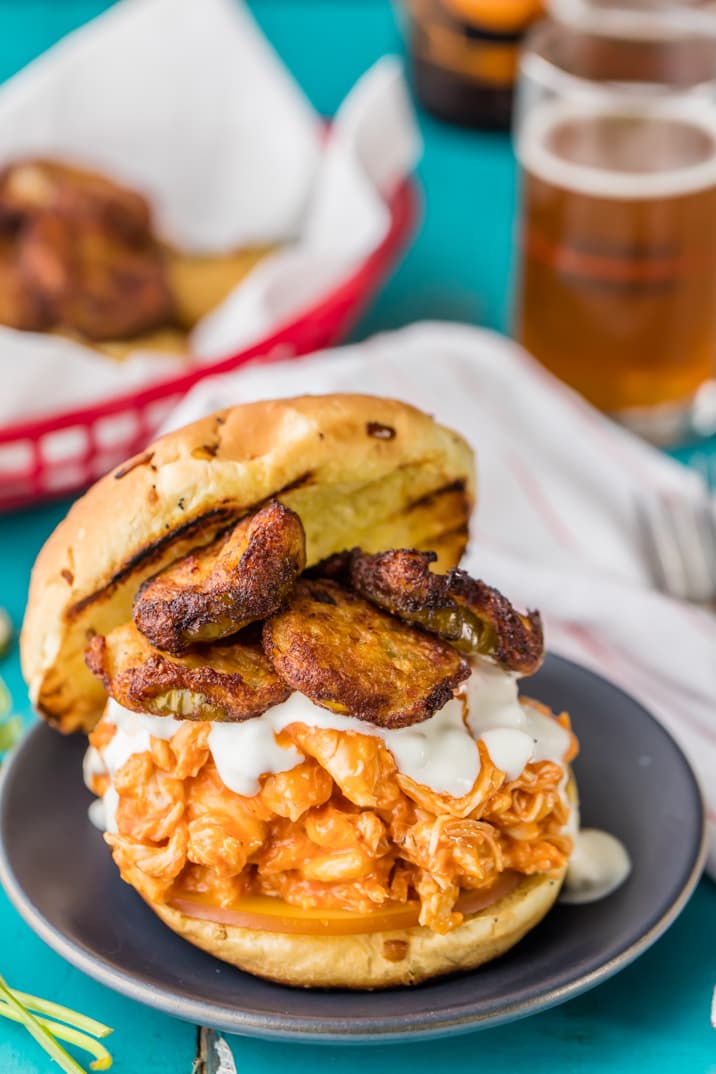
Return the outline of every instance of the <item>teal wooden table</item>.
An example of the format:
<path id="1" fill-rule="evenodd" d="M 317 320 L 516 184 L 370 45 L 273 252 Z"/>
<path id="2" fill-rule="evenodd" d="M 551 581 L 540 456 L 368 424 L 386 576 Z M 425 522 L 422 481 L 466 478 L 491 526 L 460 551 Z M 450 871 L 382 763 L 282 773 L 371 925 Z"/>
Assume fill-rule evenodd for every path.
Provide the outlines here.
<path id="1" fill-rule="evenodd" d="M 447 1069 L 488 1071 L 492 1074 L 589 1074 L 647 1072 L 716 1074 L 716 1032 L 708 1025 L 711 992 L 716 979 L 716 886 L 704 880 L 678 922 L 647 954 L 613 980 L 559 1008 L 512 1025 L 439 1042 L 354 1049 L 279 1044 L 229 1037 L 241 1074 L 269 1074 L 290 1069 L 293 1074 L 312 1074 L 320 1062 L 327 1071 L 362 1074 L 368 1063 L 375 1074 L 432 1074 Z M 508 323 L 515 169 L 507 138 L 454 131 L 423 117 L 426 152 L 419 174 L 427 202 L 422 232 L 398 272 L 358 328 L 357 337 L 426 317 L 465 320 L 505 330 Z M 71 968 L 44 946 L 21 921 L 0 891 L 0 970 L 15 987 L 58 999 L 117 1027 L 110 1041 L 117 1074 L 191 1074 L 197 1043 L 197 1028 L 152 1011 L 113 993 Z M 388 0 L 254 0 L 252 6 L 260 23 L 321 113 L 331 114 L 358 75 L 380 55 L 401 47 Z M 4 79 L 63 34 L 109 5 L 98 0 L 0 0 L 0 79 Z M 38 549 L 69 506 L 66 502 L 0 518 L 0 603 L 21 623 L 30 569 Z M 0 1074 L 48 1074 L 56 1068 L 21 1028 L 0 1021 Z M 15 648 L 0 666 L 12 691 L 17 711 L 29 722 L 32 718 Z"/>

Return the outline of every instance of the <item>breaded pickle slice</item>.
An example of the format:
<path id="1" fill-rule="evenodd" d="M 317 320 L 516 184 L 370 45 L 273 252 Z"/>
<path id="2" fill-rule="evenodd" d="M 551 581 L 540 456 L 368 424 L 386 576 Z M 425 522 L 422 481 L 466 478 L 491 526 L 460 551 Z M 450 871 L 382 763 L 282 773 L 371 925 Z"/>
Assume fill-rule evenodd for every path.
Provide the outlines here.
<path id="1" fill-rule="evenodd" d="M 413 550 L 396 550 L 370 555 L 354 549 L 350 554 L 349 577 L 354 591 L 402 619 L 448 640 L 463 653 L 489 656 L 506 669 L 523 674 L 530 674 L 537 670 L 543 660 L 544 644 L 541 619 L 538 612 L 519 613 L 499 591 L 457 568 L 440 575 L 432 572 L 429 565 L 437 559 L 433 553 Z"/>
<path id="2" fill-rule="evenodd" d="M 426 720 L 452 697 L 455 687 L 469 675 L 468 664 L 451 646 L 403 623 L 331 580 L 300 580 L 284 608 L 265 623 L 263 633 L 264 646 L 277 671 L 289 685 L 323 707 L 337 713 L 350 715 L 388 729 L 406 726 Z"/>
<path id="3" fill-rule="evenodd" d="M 279 678 L 258 642 L 234 642 L 217 644 L 193 651 L 180 657 L 159 652 L 143 637 L 131 622 L 114 629 L 108 636 L 97 635 L 91 639 L 86 651 L 86 661 L 91 671 L 101 678 L 109 694 L 124 707 L 149 714 L 192 720 L 241 721 L 260 715 L 269 708 L 282 702 L 289 696 L 290 690 Z"/>
<path id="4" fill-rule="evenodd" d="M 134 624 L 154 646 L 179 655 L 194 644 L 210 642 L 230 636 L 252 622 L 267 617 L 280 606 L 305 566 L 305 534 L 298 515 L 278 502 L 271 502 L 254 514 L 243 519 L 219 540 L 179 560 L 144 582 L 135 596 L 133 612 Z"/>

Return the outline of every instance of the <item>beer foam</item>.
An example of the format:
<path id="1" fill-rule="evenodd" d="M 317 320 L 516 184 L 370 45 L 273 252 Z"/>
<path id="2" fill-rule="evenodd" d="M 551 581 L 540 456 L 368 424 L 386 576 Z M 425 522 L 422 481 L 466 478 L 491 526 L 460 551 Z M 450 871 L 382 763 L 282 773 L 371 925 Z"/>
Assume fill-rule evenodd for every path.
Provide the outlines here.
<path id="1" fill-rule="evenodd" d="M 578 193 L 605 199 L 650 199 L 676 197 L 696 192 L 716 185 L 716 110 L 711 101 L 699 94 L 680 101 L 672 101 L 655 111 L 649 108 L 639 108 L 625 100 L 620 106 L 597 99 L 572 102 L 549 100 L 535 107 L 525 118 L 516 145 L 517 156 L 523 168 L 537 178 L 554 186 Z M 708 137 L 713 147 L 709 160 L 661 171 L 623 171 L 572 162 L 557 154 L 548 144 L 551 135 L 566 122 L 597 119 L 602 117 L 680 122 L 698 130 Z"/>

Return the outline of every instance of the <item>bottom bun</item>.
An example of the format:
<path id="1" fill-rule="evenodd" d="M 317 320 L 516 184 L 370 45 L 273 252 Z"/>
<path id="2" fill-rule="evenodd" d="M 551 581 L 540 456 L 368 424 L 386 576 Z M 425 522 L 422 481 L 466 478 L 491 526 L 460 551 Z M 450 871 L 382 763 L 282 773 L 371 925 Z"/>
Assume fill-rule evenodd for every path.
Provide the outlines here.
<path id="1" fill-rule="evenodd" d="M 359 935 L 298 935 L 256 930 L 193 918 L 163 903 L 148 904 L 166 924 L 185 939 L 220 959 L 254 975 L 292 986 L 366 990 L 416 984 L 436 976 L 472 969 L 502 954 L 515 944 L 546 915 L 558 896 L 567 868 L 555 876 L 537 875 L 524 878 L 514 890 L 488 907 L 466 918 L 460 926 L 443 936 L 421 926 Z"/>

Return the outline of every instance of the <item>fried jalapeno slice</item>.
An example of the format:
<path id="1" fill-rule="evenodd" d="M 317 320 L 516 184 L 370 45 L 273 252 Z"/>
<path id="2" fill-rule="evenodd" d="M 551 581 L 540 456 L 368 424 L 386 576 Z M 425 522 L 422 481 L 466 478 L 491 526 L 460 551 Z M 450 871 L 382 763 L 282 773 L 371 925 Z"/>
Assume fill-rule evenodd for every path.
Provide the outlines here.
<path id="1" fill-rule="evenodd" d="M 278 502 L 272 502 L 254 514 L 242 520 L 226 535 L 210 545 L 179 560 L 144 582 L 136 595 L 133 611 L 134 622 L 141 633 L 158 648 L 179 655 L 195 643 L 212 642 L 236 633 L 249 623 L 265 618 L 276 611 L 292 588 L 305 565 L 305 536 L 299 516 Z"/>
<path id="2" fill-rule="evenodd" d="M 535 673 L 542 661 L 544 649 L 541 618 L 537 612 L 519 613 L 501 593 L 481 581 L 473 579 L 464 570 L 454 569 L 441 576 L 428 569 L 436 557 L 434 553 L 411 550 L 396 550 L 370 555 L 354 549 L 350 556 L 350 580 L 355 591 L 400 618 L 448 640 L 461 652 L 488 655 L 506 669 L 524 674 Z"/>
<path id="3" fill-rule="evenodd" d="M 277 675 L 258 642 L 238 642 L 217 644 L 179 657 L 158 652 L 137 630 L 132 623 L 115 628 L 108 636 L 95 635 L 86 649 L 86 664 L 102 681 L 109 694 L 121 705 L 135 711 L 181 719 L 238 722 L 260 715 L 269 708 L 286 700 L 290 691 Z"/>
<path id="4" fill-rule="evenodd" d="M 317 704 L 336 713 L 351 715 L 387 729 L 411 725 L 429 718 L 451 698 L 455 687 L 469 675 L 468 664 L 452 647 L 397 620 L 331 580 L 302 580 L 297 584 L 285 607 L 265 623 L 263 633 L 264 647 L 280 676 L 291 686 Z"/>

